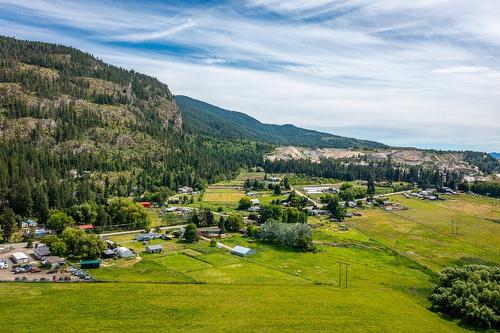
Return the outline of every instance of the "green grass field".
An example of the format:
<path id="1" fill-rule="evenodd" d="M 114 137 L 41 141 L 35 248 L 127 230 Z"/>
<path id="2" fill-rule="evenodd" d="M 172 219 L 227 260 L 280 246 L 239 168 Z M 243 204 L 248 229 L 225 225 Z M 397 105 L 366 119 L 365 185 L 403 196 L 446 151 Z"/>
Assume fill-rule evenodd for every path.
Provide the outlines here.
<path id="1" fill-rule="evenodd" d="M 316 217 L 310 218 L 310 223 L 317 226 L 313 231 L 317 253 L 306 253 L 262 243 L 234 234 L 221 241 L 228 246 L 243 245 L 257 250 L 256 254 L 246 258 L 231 255 L 225 250 L 210 247 L 208 243 L 188 244 L 178 241 L 154 240 L 166 249 L 162 254 L 145 254 L 143 245 L 133 240 L 133 235 L 114 236 L 109 238 L 142 254 L 140 260 L 108 260 L 100 268 L 91 272 L 99 283 L 91 284 L 23 284 L 5 283 L 0 285 L 1 332 L 47 332 L 75 330 L 79 332 L 109 331 L 146 332 L 156 331 L 275 332 L 319 331 L 380 332 L 462 332 L 465 328 L 430 311 L 427 298 L 439 272 L 446 265 L 473 262 L 500 263 L 500 234 L 499 213 L 495 199 L 464 195 L 450 198 L 446 201 L 433 202 L 397 197 L 397 201 L 410 208 L 405 211 L 386 212 L 380 209 L 364 209 L 363 216 L 347 220 L 349 232 L 338 232 L 336 225 Z M 348 288 L 339 288 L 339 262 L 349 263 Z M 449 235 L 450 220 L 459 221 L 460 231 L 458 235 Z"/>
<path id="2" fill-rule="evenodd" d="M 364 216 L 354 218 L 348 222 L 367 235 L 388 247 L 437 272 L 447 265 L 469 263 L 487 263 L 500 264 L 500 213 L 497 199 L 466 195 L 447 197 L 446 201 L 431 202 L 414 199 L 406 199 L 400 196 L 391 198 L 410 208 L 408 210 L 388 212 L 380 210 L 365 210 Z M 458 224 L 458 235 L 451 235 L 452 221 Z"/>

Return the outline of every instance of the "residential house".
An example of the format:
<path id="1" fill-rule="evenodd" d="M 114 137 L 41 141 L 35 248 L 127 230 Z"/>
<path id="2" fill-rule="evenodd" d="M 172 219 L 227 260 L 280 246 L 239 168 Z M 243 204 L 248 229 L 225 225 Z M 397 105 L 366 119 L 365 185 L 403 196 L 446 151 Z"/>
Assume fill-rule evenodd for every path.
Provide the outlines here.
<path id="1" fill-rule="evenodd" d="M 137 241 L 149 241 L 151 240 L 160 238 L 161 235 L 159 233 L 151 232 L 152 233 L 147 233 L 136 235 L 136 237 L 135 237 Z"/>
<path id="2" fill-rule="evenodd" d="M 47 235 L 47 231 L 43 228 L 38 228 L 34 230 L 34 237 L 37 238 L 45 237 Z"/>
<path id="3" fill-rule="evenodd" d="M 39 243 L 37 244 L 35 244 L 34 253 L 35 256 L 40 260 L 44 260 L 44 257 L 50 256 L 51 254 L 49 247 L 45 244 Z"/>

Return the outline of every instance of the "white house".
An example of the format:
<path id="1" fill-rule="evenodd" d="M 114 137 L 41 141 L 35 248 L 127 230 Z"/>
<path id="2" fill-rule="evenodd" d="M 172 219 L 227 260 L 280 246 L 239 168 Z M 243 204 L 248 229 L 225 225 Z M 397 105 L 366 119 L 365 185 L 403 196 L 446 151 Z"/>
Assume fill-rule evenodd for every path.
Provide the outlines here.
<path id="1" fill-rule="evenodd" d="M 116 249 L 116 253 L 117 257 L 122 258 L 129 258 L 134 256 L 134 253 L 129 249 L 125 247 L 119 247 Z"/>
<path id="2" fill-rule="evenodd" d="M 260 203 L 259 199 L 252 199 L 250 200 L 252 205 L 257 206 L 255 205 L 260 205 Z"/>
<path id="3" fill-rule="evenodd" d="M 12 254 L 12 258 L 15 264 L 20 264 L 27 263 L 29 262 L 29 258 L 25 253 L 21 252 L 16 252 Z"/>

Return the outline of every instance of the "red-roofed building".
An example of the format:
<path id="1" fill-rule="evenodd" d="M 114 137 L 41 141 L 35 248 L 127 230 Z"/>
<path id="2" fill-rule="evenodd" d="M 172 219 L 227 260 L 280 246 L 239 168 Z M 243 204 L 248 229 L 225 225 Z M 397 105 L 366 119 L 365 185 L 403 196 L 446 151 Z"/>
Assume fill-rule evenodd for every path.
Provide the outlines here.
<path id="1" fill-rule="evenodd" d="M 141 202 L 140 204 L 145 208 L 149 208 L 151 207 L 151 203 L 149 202 Z"/>
<path id="2" fill-rule="evenodd" d="M 86 225 L 81 225 L 77 226 L 80 228 L 78 229 L 87 230 L 93 230 L 94 228 L 95 227 L 91 224 L 84 224 Z"/>

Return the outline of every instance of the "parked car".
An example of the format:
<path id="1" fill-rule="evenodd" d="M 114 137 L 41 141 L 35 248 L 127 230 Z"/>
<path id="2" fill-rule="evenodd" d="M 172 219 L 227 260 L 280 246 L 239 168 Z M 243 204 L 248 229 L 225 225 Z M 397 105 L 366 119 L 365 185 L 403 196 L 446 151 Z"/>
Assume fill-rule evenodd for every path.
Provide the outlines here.
<path id="1" fill-rule="evenodd" d="M 0 261 L 0 269 L 8 269 L 9 267 L 8 263 L 5 261 Z"/>
<path id="2" fill-rule="evenodd" d="M 24 268 L 18 267 L 14 269 L 13 268 L 13 273 L 15 274 L 19 274 L 24 273 L 27 271 Z"/>
<path id="3" fill-rule="evenodd" d="M 38 268 L 32 267 L 28 270 L 30 273 L 38 273 L 42 271 Z"/>

